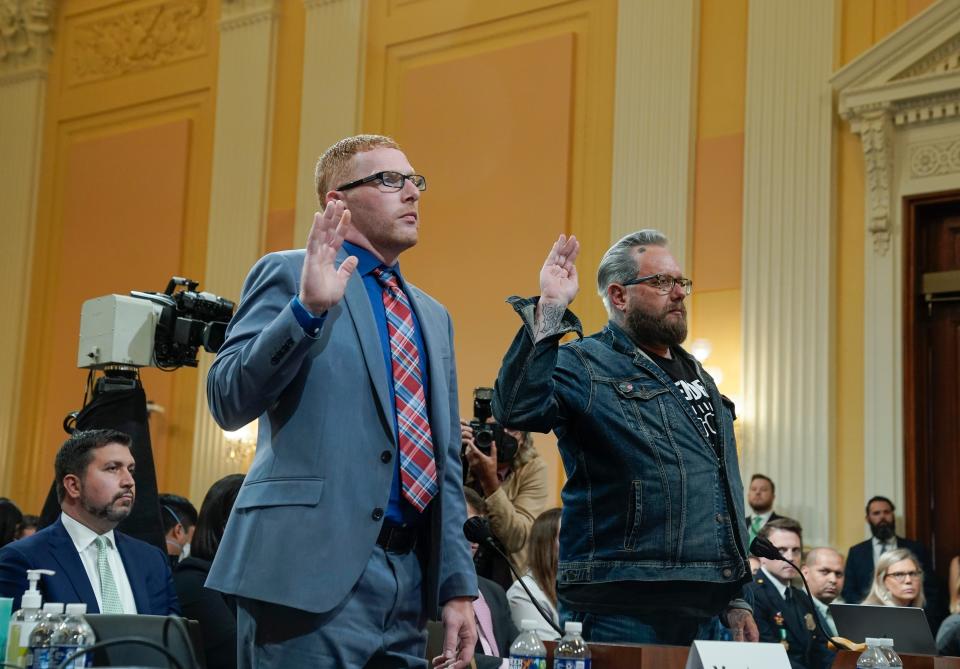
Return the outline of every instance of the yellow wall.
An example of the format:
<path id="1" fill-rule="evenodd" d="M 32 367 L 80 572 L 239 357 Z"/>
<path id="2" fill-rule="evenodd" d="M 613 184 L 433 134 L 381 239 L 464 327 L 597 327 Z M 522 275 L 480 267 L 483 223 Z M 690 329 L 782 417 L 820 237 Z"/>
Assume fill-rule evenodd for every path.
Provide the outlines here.
<path id="1" fill-rule="evenodd" d="M 218 42 L 215 24 L 220 4 L 201 0 L 118 3 L 106 0 L 77 0 L 60 4 L 53 59 L 50 66 L 32 280 L 27 349 L 24 353 L 23 414 L 20 418 L 11 495 L 29 512 L 37 512 L 52 480 L 52 457 L 66 436 L 60 425 L 67 412 L 81 408 L 86 374 L 75 367 L 81 302 L 92 297 L 132 290 L 163 290 L 172 274 L 203 280 L 211 158 L 213 105 Z M 172 375 L 146 369 L 143 378 L 148 397 L 166 410 L 150 420 L 160 488 L 184 493 L 189 483 L 196 377 L 191 369 Z"/>
<path id="2" fill-rule="evenodd" d="M 593 289 L 592 274 L 609 243 L 610 147 L 617 6 L 606 0 L 453 3 L 442 0 L 406 4 L 370 3 L 363 130 L 391 134 L 404 146 L 416 169 L 427 176 L 429 188 L 422 201 L 423 224 L 420 244 L 402 259 L 405 274 L 449 307 L 455 323 L 461 414 L 472 415 L 471 388 L 493 384 L 501 358 L 519 326 L 519 319 L 503 301 L 511 294 L 532 295 L 538 292 L 538 272 L 548 249 L 559 233 L 576 234 L 581 241 L 581 295 L 574 307 L 590 329 L 606 321 Z M 538 449 L 549 464 L 557 491 L 562 478 L 553 435 L 536 438 Z"/>

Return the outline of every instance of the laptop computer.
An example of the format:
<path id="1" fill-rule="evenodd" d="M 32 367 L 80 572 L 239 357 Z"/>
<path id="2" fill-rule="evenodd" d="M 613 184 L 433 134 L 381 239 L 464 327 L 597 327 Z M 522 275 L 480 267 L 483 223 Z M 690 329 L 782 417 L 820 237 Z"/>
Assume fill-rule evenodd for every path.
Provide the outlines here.
<path id="1" fill-rule="evenodd" d="M 923 609 L 915 607 L 899 607 L 875 605 L 830 604 L 829 608 L 833 617 L 839 635 L 857 643 L 863 643 L 866 638 L 890 638 L 894 640 L 894 648 L 898 653 L 933 655 L 937 655 L 937 648 Z"/>

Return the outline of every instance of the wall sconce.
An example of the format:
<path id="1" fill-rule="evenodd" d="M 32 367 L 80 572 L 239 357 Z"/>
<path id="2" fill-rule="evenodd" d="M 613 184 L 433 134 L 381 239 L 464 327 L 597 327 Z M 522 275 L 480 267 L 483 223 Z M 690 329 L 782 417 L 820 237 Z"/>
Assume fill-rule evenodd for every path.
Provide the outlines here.
<path id="1" fill-rule="evenodd" d="M 258 430 L 258 423 L 256 420 L 234 431 L 223 431 L 223 436 L 227 452 L 226 455 L 227 459 L 231 461 L 241 462 L 248 461 L 254 453 L 256 446 Z"/>

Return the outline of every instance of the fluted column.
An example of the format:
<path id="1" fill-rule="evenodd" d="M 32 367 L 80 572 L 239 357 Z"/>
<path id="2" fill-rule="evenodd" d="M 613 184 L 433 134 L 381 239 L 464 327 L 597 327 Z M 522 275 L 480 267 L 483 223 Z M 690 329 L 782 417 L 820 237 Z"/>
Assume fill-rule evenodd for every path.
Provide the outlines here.
<path id="1" fill-rule="evenodd" d="M 294 244 L 299 246 L 305 242 L 313 214 L 319 208 L 313 177 L 317 157 L 328 147 L 338 140 L 356 133 L 358 129 L 358 115 L 362 105 L 362 54 L 363 8 L 361 0 L 304 0 L 306 17 L 300 124 L 300 135 Z"/>
<path id="2" fill-rule="evenodd" d="M 277 0 L 223 0 L 222 7 L 212 177 L 205 280 L 205 289 L 237 300 L 247 272 L 260 253 L 263 227 L 268 207 L 268 175 L 270 164 L 277 24 Z M 200 363 L 190 492 L 194 502 L 201 499 L 213 481 L 238 469 L 238 465 L 228 460 L 222 433 L 209 414 L 206 399 L 206 376 L 212 356 L 202 355 Z"/>
<path id="3" fill-rule="evenodd" d="M 0 265 L 0 285 L 8 287 L 4 299 L 5 324 L 0 330 L 0 490 L 9 490 L 17 419 L 20 413 L 20 386 L 23 376 L 23 353 L 29 309 L 27 298 L 30 292 L 30 263 L 33 251 L 38 186 L 41 157 L 48 64 L 52 46 L 54 0 L 39 0 L 28 4 L 14 0 L 0 0 L 0 14 L 5 25 L 0 32 L 0 204 L 2 208 L 4 260 Z"/>
<path id="4" fill-rule="evenodd" d="M 822 0 L 799 3 L 788 0 L 751 0 L 749 10 L 745 144 L 743 248 L 743 425 L 742 466 L 745 476 L 760 470 L 777 482 L 777 512 L 799 519 L 805 528 L 805 544 L 825 544 L 830 537 L 832 431 L 830 420 L 833 350 L 830 314 L 833 274 L 831 259 L 831 89 L 828 82 L 832 69 L 834 2 Z"/>
<path id="5" fill-rule="evenodd" d="M 611 226 L 611 241 L 639 228 L 658 228 L 671 239 L 671 251 L 683 268 L 687 266 L 688 232 L 692 216 L 694 133 L 696 119 L 697 59 L 699 40 L 699 0 L 648 0 L 644 2 L 619 2 L 618 9 L 616 95 L 614 115 Z"/>

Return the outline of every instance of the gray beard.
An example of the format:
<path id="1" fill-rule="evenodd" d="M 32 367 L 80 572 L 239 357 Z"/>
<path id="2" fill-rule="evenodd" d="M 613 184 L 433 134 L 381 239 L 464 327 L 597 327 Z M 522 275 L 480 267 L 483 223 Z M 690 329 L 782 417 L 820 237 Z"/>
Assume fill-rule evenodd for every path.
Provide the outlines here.
<path id="1" fill-rule="evenodd" d="M 636 308 L 627 313 L 625 325 L 627 331 L 635 343 L 642 346 L 661 346 L 668 347 L 681 344 L 687 338 L 687 325 L 685 311 L 683 320 L 671 322 L 666 319 L 666 313 L 654 314 Z"/>

